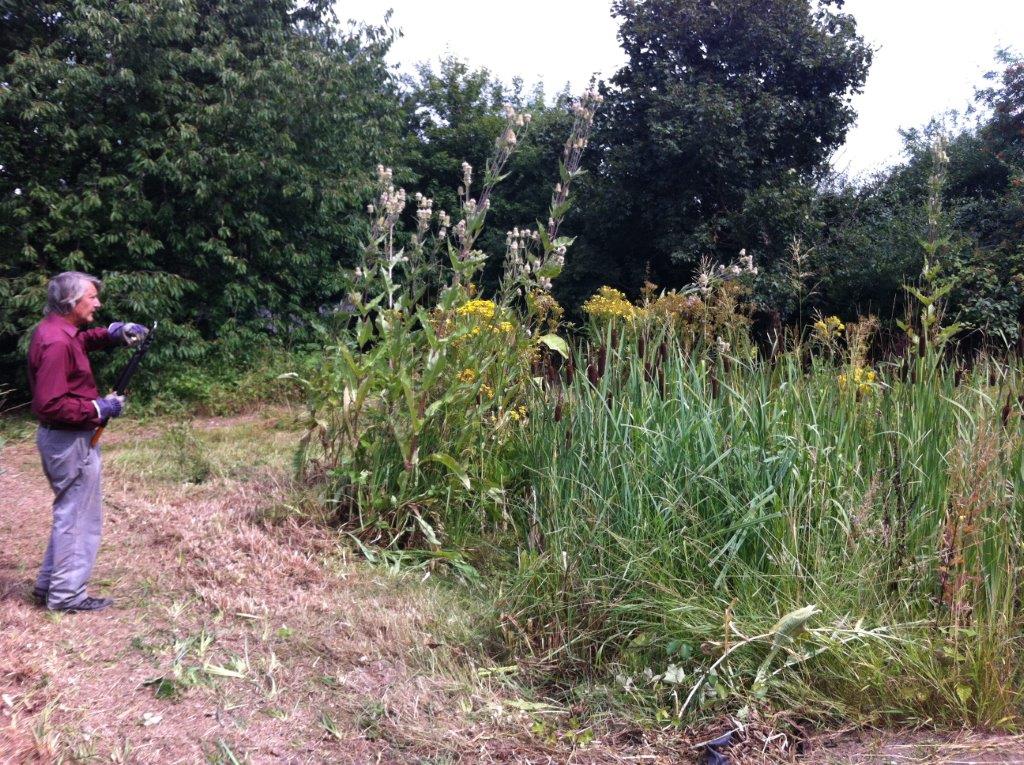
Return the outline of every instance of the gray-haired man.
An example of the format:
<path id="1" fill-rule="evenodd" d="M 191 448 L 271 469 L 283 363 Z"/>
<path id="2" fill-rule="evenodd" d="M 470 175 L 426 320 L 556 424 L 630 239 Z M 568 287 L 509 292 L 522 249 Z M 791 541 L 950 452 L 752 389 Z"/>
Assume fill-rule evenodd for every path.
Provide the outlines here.
<path id="1" fill-rule="evenodd" d="M 32 410 L 39 422 L 37 441 L 44 471 L 54 493 L 52 534 L 32 593 L 38 603 L 56 611 L 96 611 L 113 604 L 110 599 L 89 597 L 85 591 L 98 551 L 102 526 L 100 450 L 90 444 L 93 431 L 101 422 L 121 414 L 125 399 L 115 394 L 100 398 L 86 352 L 119 344 L 134 344 L 148 332 L 142 325 L 117 322 L 105 328 L 85 329 L 102 303 L 99 299 L 100 279 L 80 272 L 63 272 L 49 281 L 46 314 L 33 333 L 28 354 L 28 372 L 32 395 Z"/>

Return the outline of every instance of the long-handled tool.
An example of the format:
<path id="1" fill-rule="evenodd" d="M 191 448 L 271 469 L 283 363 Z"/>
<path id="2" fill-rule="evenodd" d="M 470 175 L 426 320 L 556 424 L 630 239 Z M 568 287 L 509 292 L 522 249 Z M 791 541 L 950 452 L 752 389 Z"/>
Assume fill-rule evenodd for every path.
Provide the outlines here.
<path id="1" fill-rule="evenodd" d="M 115 383 L 114 390 L 119 396 L 124 396 L 133 377 L 138 369 L 143 358 L 151 347 L 157 328 L 157 322 L 154 321 L 152 327 L 128 362 L 119 374 Z M 110 418 L 102 420 L 91 438 L 90 444 L 93 448 L 97 445 Z"/>

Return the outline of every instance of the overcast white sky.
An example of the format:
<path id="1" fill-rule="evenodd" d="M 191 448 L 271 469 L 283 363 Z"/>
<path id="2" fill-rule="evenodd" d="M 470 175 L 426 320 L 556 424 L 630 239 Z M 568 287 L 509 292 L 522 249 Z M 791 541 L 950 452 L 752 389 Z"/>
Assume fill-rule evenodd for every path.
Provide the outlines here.
<path id="1" fill-rule="evenodd" d="M 837 169 L 863 174 L 900 160 L 901 152 L 900 128 L 918 127 L 948 109 L 962 109 L 971 101 L 975 88 L 985 86 L 984 73 L 996 68 L 994 53 L 999 46 L 1024 51 L 1024 0 L 847 0 L 845 9 L 857 18 L 859 31 L 877 51 L 864 92 L 854 99 L 858 122 L 833 160 Z M 617 26 L 609 13 L 610 0 L 515 0 L 505 3 L 476 0 L 341 0 L 336 6 L 339 16 L 379 24 L 389 8 L 394 10 L 391 23 L 404 33 L 391 50 L 391 61 L 409 72 L 415 63 L 453 54 L 475 67 L 485 67 L 505 81 L 519 75 L 529 83 L 542 81 L 550 94 L 558 91 L 568 82 L 574 91 L 582 91 L 593 72 L 607 79 L 625 60 L 616 40 Z"/>

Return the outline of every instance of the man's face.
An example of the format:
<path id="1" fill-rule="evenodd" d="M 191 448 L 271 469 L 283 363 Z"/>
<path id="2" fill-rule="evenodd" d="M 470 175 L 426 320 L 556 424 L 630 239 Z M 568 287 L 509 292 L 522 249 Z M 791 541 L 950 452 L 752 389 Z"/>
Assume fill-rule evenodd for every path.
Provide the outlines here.
<path id="1" fill-rule="evenodd" d="M 96 287 L 91 283 L 89 283 L 85 293 L 77 302 L 72 311 L 67 317 L 70 322 L 76 326 L 81 327 L 91 323 L 94 319 L 94 314 L 102 305 L 100 301 Z"/>

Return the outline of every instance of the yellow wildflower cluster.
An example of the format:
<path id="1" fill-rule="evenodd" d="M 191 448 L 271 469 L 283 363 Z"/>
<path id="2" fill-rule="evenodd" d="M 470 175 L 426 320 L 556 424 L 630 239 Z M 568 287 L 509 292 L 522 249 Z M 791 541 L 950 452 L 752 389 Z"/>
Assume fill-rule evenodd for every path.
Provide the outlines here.
<path id="1" fill-rule="evenodd" d="M 814 323 L 813 328 L 815 338 L 826 343 L 833 341 L 845 330 L 845 324 L 836 316 L 832 315 L 825 318 L 820 319 Z"/>
<path id="2" fill-rule="evenodd" d="M 485 383 L 480 386 L 480 393 L 482 397 L 490 399 L 494 397 L 494 390 L 487 384 Z"/>
<path id="3" fill-rule="evenodd" d="M 476 371 L 470 368 L 466 368 L 459 374 L 458 378 L 461 382 L 471 384 L 475 382 L 478 377 L 478 375 Z"/>
<path id="4" fill-rule="evenodd" d="M 849 387 L 854 388 L 860 394 L 867 395 L 874 391 L 878 384 L 875 371 L 858 366 L 853 369 L 852 373 L 848 375 L 844 373 L 838 375 L 838 382 L 841 389 L 845 390 Z"/>
<path id="5" fill-rule="evenodd" d="M 473 317 L 483 321 L 490 321 L 494 318 L 496 310 L 496 304 L 490 300 L 483 300 L 475 299 L 467 302 L 456 309 L 457 315 L 467 317 Z"/>
<path id="6" fill-rule="evenodd" d="M 508 409 L 507 414 L 508 419 L 513 422 L 524 422 L 527 417 L 527 409 L 524 404 Z"/>
<path id="7" fill-rule="evenodd" d="M 489 325 L 485 328 L 488 332 L 498 334 L 514 332 L 515 326 L 510 322 L 506 321 L 502 321 L 492 325 Z M 471 328 L 467 336 L 474 337 L 480 335 L 483 330 L 479 325 Z"/>
<path id="8" fill-rule="evenodd" d="M 490 412 L 485 415 L 484 420 L 488 425 L 495 428 L 494 437 L 503 442 L 508 433 L 503 433 L 505 424 L 517 424 L 521 426 L 525 425 L 528 420 L 528 411 L 526 405 L 520 405 L 506 409 L 500 407 L 495 411 Z"/>
<path id="9" fill-rule="evenodd" d="M 467 302 L 456 309 L 456 315 L 462 317 L 468 317 L 478 322 L 469 331 L 469 336 L 479 336 L 484 329 L 490 333 L 507 334 L 515 331 L 515 325 L 509 321 L 494 322 L 498 306 L 493 301 L 475 299 Z"/>
<path id="10" fill-rule="evenodd" d="M 620 318 L 630 320 L 637 318 L 641 310 L 631 304 L 621 291 L 603 285 L 598 292 L 585 302 L 583 307 L 584 311 L 592 317 L 599 319 L 611 319 Z"/>

